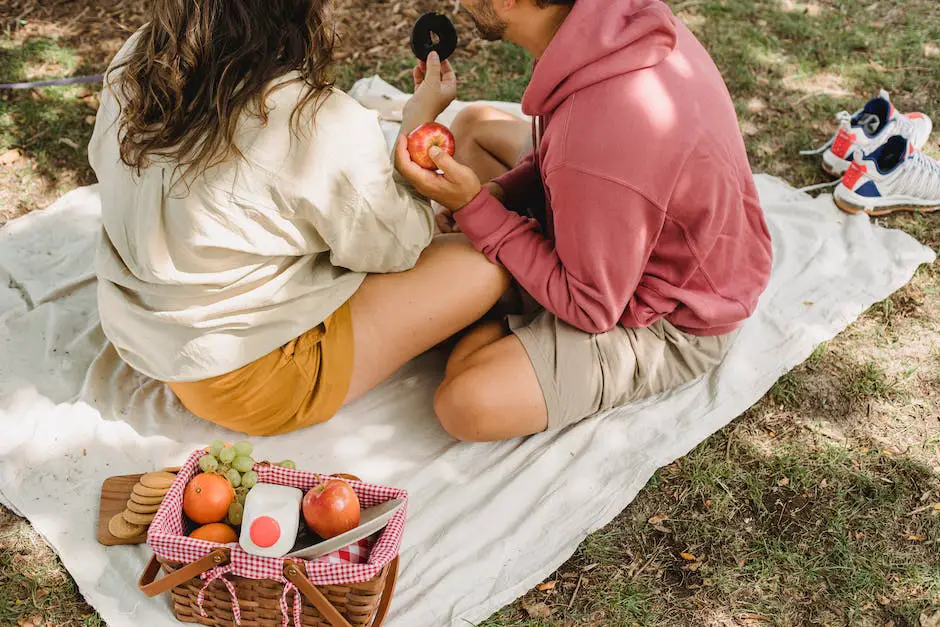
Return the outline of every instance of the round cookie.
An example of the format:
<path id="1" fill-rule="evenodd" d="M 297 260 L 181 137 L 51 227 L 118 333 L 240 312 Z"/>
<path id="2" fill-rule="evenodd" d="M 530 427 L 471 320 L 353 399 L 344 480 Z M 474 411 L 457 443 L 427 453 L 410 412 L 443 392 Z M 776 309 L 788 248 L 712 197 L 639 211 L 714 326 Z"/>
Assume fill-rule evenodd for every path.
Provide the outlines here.
<path id="1" fill-rule="evenodd" d="M 458 42 L 458 34 L 452 21 L 445 15 L 433 12 L 421 16 L 417 21 L 413 29 L 411 40 L 412 49 L 417 58 L 426 63 L 429 53 L 436 50 L 442 63 L 455 52 Z"/>
<path id="2" fill-rule="evenodd" d="M 164 500 L 165 496 L 157 496 L 153 497 L 145 496 L 140 495 L 133 491 L 129 499 L 138 504 L 147 506 L 151 505 L 155 505 L 159 506 Z"/>
<path id="3" fill-rule="evenodd" d="M 161 489 L 146 487 L 139 483 L 133 487 L 133 493 L 140 496 L 153 498 L 158 497 L 163 498 L 168 491 L 168 488 L 159 488 Z"/>
<path id="4" fill-rule="evenodd" d="M 109 532 L 118 539 L 126 540 L 140 536 L 144 533 L 146 528 L 144 526 L 132 524 L 125 520 L 122 512 L 114 516 L 109 520 L 108 527 Z"/>
<path id="5" fill-rule="evenodd" d="M 153 520 L 155 514 L 141 514 L 133 511 L 125 510 L 122 514 L 125 520 L 129 523 L 133 525 L 148 526 Z"/>
<path id="6" fill-rule="evenodd" d="M 141 504 L 131 499 L 126 502 L 126 509 L 133 512 L 141 514 L 154 514 L 159 510 L 160 504 Z"/>
<path id="7" fill-rule="evenodd" d="M 139 481 L 140 485 L 148 488 L 162 490 L 168 490 L 177 477 L 173 474 L 168 472 L 151 472 L 143 475 Z"/>

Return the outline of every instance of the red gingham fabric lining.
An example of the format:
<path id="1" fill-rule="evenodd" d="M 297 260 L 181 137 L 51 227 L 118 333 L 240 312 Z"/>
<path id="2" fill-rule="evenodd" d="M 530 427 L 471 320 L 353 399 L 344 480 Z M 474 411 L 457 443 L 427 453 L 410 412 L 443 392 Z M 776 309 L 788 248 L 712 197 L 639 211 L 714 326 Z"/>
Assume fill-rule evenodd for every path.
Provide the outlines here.
<path id="1" fill-rule="evenodd" d="M 403 499 L 405 503 L 394 515 L 373 546 L 368 539 L 312 561 L 297 559 L 292 560 L 304 565 L 309 581 L 318 586 L 358 583 L 373 579 L 398 554 L 407 512 L 407 493 L 403 490 L 354 481 L 348 481 L 359 498 L 363 510 L 397 498 Z M 182 504 L 184 490 L 191 478 L 197 473 L 198 460 L 205 452 L 196 450 L 183 465 L 149 528 L 148 544 L 155 554 L 166 560 L 187 564 L 204 557 L 221 545 L 184 536 Z M 270 579 L 286 583 L 283 573 L 284 558 L 259 557 L 246 553 L 237 543 L 231 543 L 231 568 L 228 573 L 251 579 Z M 266 464 L 256 464 L 255 469 L 261 482 L 296 487 L 304 492 L 330 478 L 329 476 L 283 468 Z"/>

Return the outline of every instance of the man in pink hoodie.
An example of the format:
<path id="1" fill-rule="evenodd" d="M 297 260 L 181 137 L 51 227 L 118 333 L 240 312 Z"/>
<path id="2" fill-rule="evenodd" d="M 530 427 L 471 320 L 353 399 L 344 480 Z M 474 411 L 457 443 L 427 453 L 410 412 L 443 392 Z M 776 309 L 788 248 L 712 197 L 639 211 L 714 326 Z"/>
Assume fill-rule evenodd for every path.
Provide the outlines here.
<path id="1" fill-rule="evenodd" d="M 411 161 L 403 142 L 395 150 L 398 168 L 422 193 L 444 206 L 443 223 L 453 222 L 484 255 L 507 269 L 524 292 L 542 307 L 533 314 L 508 317 L 507 324 L 485 323 L 466 335 L 455 348 L 434 405 L 444 429 L 461 440 L 495 440 L 563 428 L 584 418 L 676 388 L 713 370 L 722 361 L 740 325 L 752 314 L 769 279 L 772 261 L 771 245 L 730 94 L 706 50 L 661 0 L 465 0 L 464 4 L 486 38 L 514 41 L 536 57 L 535 71 L 523 99 L 523 112 L 533 117 L 530 152 L 509 170 L 524 147 L 525 124 L 482 108 L 468 109 L 454 125 L 459 147 L 455 160 L 439 150 L 432 155 L 443 174 L 423 170 Z"/>

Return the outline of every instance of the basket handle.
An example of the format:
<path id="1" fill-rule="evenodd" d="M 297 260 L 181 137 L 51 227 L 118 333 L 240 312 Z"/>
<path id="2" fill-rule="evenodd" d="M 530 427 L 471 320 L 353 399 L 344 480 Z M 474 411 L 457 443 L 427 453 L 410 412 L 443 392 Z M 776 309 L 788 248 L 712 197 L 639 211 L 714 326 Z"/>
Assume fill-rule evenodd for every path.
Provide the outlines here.
<path id="1" fill-rule="evenodd" d="M 334 627 L 351 627 L 350 623 L 344 618 L 330 601 L 307 579 L 301 566 L 290 560 L 285 560 L 284 565 L 284 572 L 285 576 L 314 606 L 327 621 Z"/>
<path id="2" fill-rule="evenodd" d="M 285 576 L 317 609 L 326 620 L 334 627 L 352 627 L 349 623 L 320 591 L 305 576 L 304 568 L 292 561 L 288 560 L 285 563 Z M 397 581 L 399 562 L 400 557 L 396 556 L 393 561 L 386 566 L 387 575 L 381 600 L 371 626 L 376 627 L 381 627 L 387 615 Z"/>
<path id="3" fill-rule="evenodd" d="M 152 556 L 143 573 L 138 583 L 138 587 L 143 593 L 152 598 L 168 591 L 212 569 L 227 563 L 230 559 L 230 548 L 221 548 L 213 551 L 204 557 L 187 565 L 155 582 L 161 566 L 156 555 Z"/>
<path id="4" fill-rule="evenodd" d="M 385 586 L 381 600 L 371 627 L 381 627 L 388 613 L 398 578 L 399 558 L 397 555 L 393 561 L 388 564 L 387 568 L 388 572 L 386 577 Z"/>

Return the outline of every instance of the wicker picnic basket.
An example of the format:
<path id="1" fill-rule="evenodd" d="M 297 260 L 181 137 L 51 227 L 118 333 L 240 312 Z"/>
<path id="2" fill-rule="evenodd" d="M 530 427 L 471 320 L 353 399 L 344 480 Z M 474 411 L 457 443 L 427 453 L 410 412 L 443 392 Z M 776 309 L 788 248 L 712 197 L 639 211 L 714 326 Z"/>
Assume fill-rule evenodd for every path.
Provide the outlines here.
<path id="1" fill-rule="evenodd" d="M 186 486 L 195 473 L 202 451 L 197 451 L 186 461 L 150 526 L 147 543 L 155 552 L 139 581 L 139 588 L 151 598 L 170 591 L 173 612 L 180 622 L 220 627 L 233 625 L 285 627 L 291 622 L 298 627 L 379 627 L 385 620 L 397 580 L 399 548 L 406 514 L 407 494 L 401 490 L 349 480 L 364 509 L 397 498 L 406 500 L 376 541 L 365 540 L 315 560 L 264 558 L 248 554 L 236 543 L 222 545 L 186 537 L 181 497 Z M 261 482 L 292 486 L 305 491 L 329 478 L 323 475 L 287 469 L 259 463 L 255 468 Z M 156 580 L 161 570 L 166 575 Z"/>

